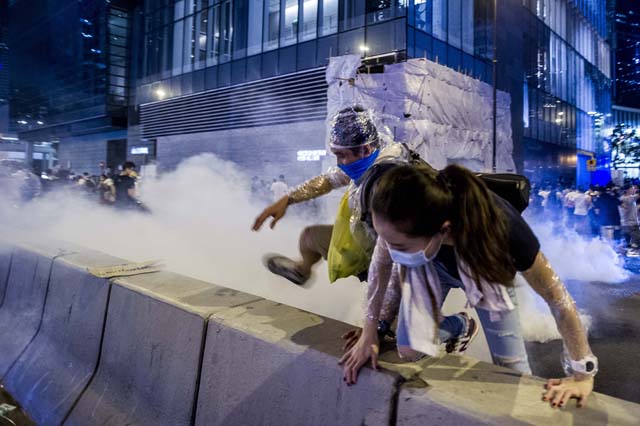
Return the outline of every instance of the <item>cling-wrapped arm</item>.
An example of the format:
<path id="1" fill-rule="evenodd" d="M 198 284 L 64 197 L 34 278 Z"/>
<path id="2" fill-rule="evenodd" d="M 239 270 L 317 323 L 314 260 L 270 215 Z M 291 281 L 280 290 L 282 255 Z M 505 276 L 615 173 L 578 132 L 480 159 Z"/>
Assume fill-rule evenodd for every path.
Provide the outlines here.
<path id="1" fill-rule="evenodd" d="M 553 315 L 559 331 L 562 336 L 564 344 L 570 358 L 575 361 L 579 361 L 592 354 L 585 329 L 582 323 L 574 300 L 568 292 L 565 286 L 555 272 L 542 252 L 538 252 L 533 266 L 522 274 L 534 290 L 546 301 Z"/>
<path id="2" fill-rule="evenodd" d="M 380 314 L 380 319 L 392 323 L 398 315 L 402 295 L 401 291 L 400 268 L 398 264 L 393 264 L 389 284 L 385 294 Z"/>
<path id="3" fill-rule="evenodd" d="M 366 313 L 368 321 L 379 321 L 383 303 L 392 273 L 393 263 L 386 244 L 382 238 L 378 237 L 369 268 Z"/>
<path id="4" fill-rule="evenodd" d="M 313 199 L 328 193 L 334 189 L 348 185 L 350 182 L 350 178 L 339 169 L 334 169 L 312 178 L 304 182 L 293 189 L 288 194 L 289 200 L 289 204 L 294 204 Z"/>

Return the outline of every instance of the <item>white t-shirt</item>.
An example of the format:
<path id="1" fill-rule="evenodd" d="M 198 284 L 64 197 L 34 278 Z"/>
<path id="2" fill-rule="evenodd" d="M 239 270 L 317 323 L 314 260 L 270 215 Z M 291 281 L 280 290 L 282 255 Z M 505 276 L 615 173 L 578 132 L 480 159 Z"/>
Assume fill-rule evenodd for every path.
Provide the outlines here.
<path id="1" fill-rule="evenodd" d="M 581 193 L 578 191 L 574 190 L 567 193 L 564 198 L 564 203 L 565 207 L 570 208 L 576 207 L 575 206 L 576 197 L 578 197 Z"/>
<path id="2" fill-rule="evenodd" d="M 574 215 L 582 216 L 586 216 L 589 210 L 591 198 L 587 194 L 583 193 L 577 193 L 574 199 L 575 204 Z"/>
<path id="3" fill-rule="evenodd" d="M 540 190 L 537 194 L 543 198 L 542 203 L 541 203 L 543 207 L 546 207 L 548 200 L 549 195 L 551 191 L 547 190 Z"/>
<path id="4" fill-rule="evenodd" d="M 289 190 L 288 185 L 285 183 L 281 181 L 277 181 L 273 183 L 272 182 L 271 189 L 273 196 L 273 200 L 275 201 L 281 198 L 287 194 Z"/>
<path id="5" fill-rule="evenodd" d="M 621 218 L 621 226 L 633 226 L 638 225 L 638 216 L 636 200 L 638 199 L 638 195 L 626 195 L 619 198 L 622 203 L 619 207 L 619 210 Z"/>

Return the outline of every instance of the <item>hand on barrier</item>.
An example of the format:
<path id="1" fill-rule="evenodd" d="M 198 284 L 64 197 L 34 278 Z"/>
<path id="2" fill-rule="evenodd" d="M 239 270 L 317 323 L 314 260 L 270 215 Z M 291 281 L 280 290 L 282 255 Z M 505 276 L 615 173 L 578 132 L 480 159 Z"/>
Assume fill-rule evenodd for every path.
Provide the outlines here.
<path id="1" fill-rule="evenodd" d="M 560 379 L 549 379 L 545 387 L 547 391 L 543 393 L 543 401 L 549 401 L 552 407 L 564 407 L 570 399 L 577 399 L 577 407 L 582 407 L 586 404 L 588 396 L 592 391 L 594 382 L 593 377 L 577 378 L 579 377 L 568 377 Z"/>
<path id="2" fill-rule="evenodd" d="M 285 215 L 289 202 L 288 196 L 285 196 L 280 199 L 274 203 L 265 208 L 260 215 L 256 218 L 252 228 L 253 231 L 257 231 L 261 228 L 263 224 L 269 217 L 274 217 L 270 224 L 270 228 L 273 229 L 278 221 Z"/>
<path id="3" fill-rule="evenodd" d="M 347 385 L 357 384 L 357 378 L 360 368 L 371 358 L 371 365 L 374 370 L 378 370 L 378 364 L 379 346 L 378 339 L 376 334 L 368 337 L 363 334 L 354 346 L 345 353 L 338 363 L 343 366 L 343 378 Z"/>

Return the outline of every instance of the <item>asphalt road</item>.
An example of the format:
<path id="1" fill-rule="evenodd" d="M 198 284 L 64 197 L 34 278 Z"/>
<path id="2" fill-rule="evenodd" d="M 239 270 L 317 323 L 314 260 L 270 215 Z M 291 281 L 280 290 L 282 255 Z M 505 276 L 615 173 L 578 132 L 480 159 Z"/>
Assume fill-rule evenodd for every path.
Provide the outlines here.
<path id="1" fill-rule="evenodd" d="M 589 335 L 589 339 L 592 350 L 599 360 L 600 369 L 595 381 L 595 390 L 602 393 L 638 403 L 640 403 L 640 341 L 640 259 L 629 259 L 627 268 L 636 274 L 624 283 L 612 284 L 597 282 L 570 282 L 566 283 L 579 308 L 592 316 L 593 320 Z M 563 375 L 558 357 L 562 350 L 562 345 L 560 339 L 546 343 L 527 343 L 531 367 L 534 374 L 544 377 L 559 377 Z"/>

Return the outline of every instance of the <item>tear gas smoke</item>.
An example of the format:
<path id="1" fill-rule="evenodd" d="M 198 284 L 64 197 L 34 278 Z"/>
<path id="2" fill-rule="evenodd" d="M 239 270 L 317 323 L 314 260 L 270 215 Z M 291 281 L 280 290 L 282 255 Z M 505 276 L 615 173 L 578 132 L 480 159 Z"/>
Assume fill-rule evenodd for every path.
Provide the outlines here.
<path id="1" fill-rule="evenodd" d="M 265 253 L 276 252 L 297 258 L 298 236 L 304 226 L 316 223 L 330 223 L 331 219 L 309 216 L 298 206 L 293 206 L 272 231 L 267 224 L 257 233 L 250 230 L 253 220 L 266 204 L 251 199 L 249 178 L 235 164 L 221 160 L 209 153 L 184 160 L 177 169 L 156 179 L 142 182 L 140 196 L 153 213 L 149 215 L 119 211 L 97 205 L 95 197 L 87 198 L 78 191 L 67 191 L 52 193 L 16 208 L 14 202 L 2 202 L 0 209 L 0 224 L 9 238 L 61 239 L 132 261 L 162 259 L 170 270 L 215 284 L 240 290 L 353 324 L 360 324 L 363 317 L 363 303 L 366 286 L 354 279 L 342 280 L 333 285 L 328 284 L 326 264 L 322 263 L 316 266 L 313 277 L 305 287 L 298 287 L 266 270 L 261 260 Z M 535 229 L 542 242 L 543 249 L 563 279 L 617 281 L 624 279 L 625 274 L 612 251 L 604 242 L 582 240 L 576 236 L 557 236 L 550 231 L 550 227 L 535 225 Z M 543 340 L 556 336 L 555 327 L 546 323 L 552 320 L 545 304 L 530 291 L 525 290 L 520 305 L 526 314 L 545 313 L 547 320 L 524 323 L 526 337 Z M 459 295 L 446 306 L 456 306 Z M 0 198 L 11 192 L 2 187 Z"/>
<path id="2" fill-rule="evenodd" d="M 329 286 L 325 265 L 319 264 L 310 283 L 304 287 L 298 287 L 270 273 L 262 264 L 264 253 L 277 252 L 294 257 L 297 253 L 298 236 L 305 225 L 317 222 L 317 218 L 300 219 L 306 214 L 299 206 L 293 206 L 272 231 L 267 224 L 257 233 L 250 230 L 256 216 L 267 204 L 251 201 L 250 180 L 235 164 L 220 160 L 210 153 L 187 159 L 173 172 L 165 174 L 158 179 L 141 182 L 140 197 L 153 213 L 149 215 L 115 210 L 97 205 L 97 197 L 86 198 L 81 190 L 56 192 L 17 208 L 3 202 L 0 211 L 3 226 L 12 238 L 60 239 L 132 261 L 162 259 L 167 269 L 205 281 L 250 293 L 330 317 L 353 323 L 361 322 L 364 285 L 354 279 Z"/>

